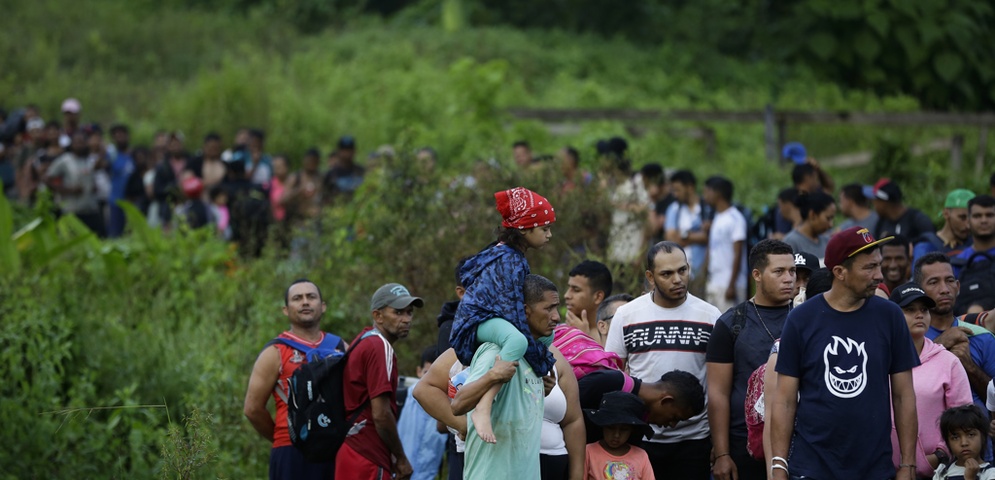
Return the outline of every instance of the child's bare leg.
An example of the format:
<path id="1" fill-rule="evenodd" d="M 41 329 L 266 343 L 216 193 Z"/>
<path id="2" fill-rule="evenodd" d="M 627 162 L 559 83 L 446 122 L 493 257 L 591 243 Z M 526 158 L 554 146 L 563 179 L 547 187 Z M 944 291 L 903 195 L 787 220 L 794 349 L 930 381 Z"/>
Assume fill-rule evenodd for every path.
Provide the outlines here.
<path id="1" fill-rule="evenodd" d="M 500 385 L 494 385 L 482 396 L 476 407 L 471 413 L 472 421 L 476 432 L 479 437 L 486 442 L 494 444 L 497 440 L 493 431 L 491 420 L 491 407 L 500 388 Z"/>
<path id="2" fill-rule="evenodd" d="M 498 345 L 501 349 L 499 353 L 500 359 L 507 361 L 520 361 L 528 347 L 528 342 L 525 336 L 509 322 L 500 318 L 494 318 L 481 323 L 477 328 L 477 338 L 481 343 L 490 342 Z M 498 384 L 493 386 L 483 395 L 470 415 L 478 436 L 487 443 L 496 443 L 496 436 L 494 435 L 491 415 L 492 405 L 501 386 Z"/>

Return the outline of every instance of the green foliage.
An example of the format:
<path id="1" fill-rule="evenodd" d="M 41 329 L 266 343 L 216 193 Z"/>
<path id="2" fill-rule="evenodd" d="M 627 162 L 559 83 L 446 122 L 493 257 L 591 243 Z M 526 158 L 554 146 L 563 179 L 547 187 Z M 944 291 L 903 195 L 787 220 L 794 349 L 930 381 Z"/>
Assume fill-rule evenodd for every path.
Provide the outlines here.
<path id="1" fill-rule="evenodd" d="M 167 438 L 161 445 L 161 454 L 164 465 L 160 479 L 165 480 L 187 480 L 195 478 L 196 472 L 216 459 L 218 452 L 211 433 L 210 416 L 195 407 L 184 420 L 185 430 L 177 425 L 170 425 Z"/>
<path id="2" fill-rule="evenodd" d="M 991 62 L 990 45 L 995 44 L 995 8 L 990 3 L 965 0 L 949 2 L 915 1 L 840 2 L 821 0 L 797 2 L 781 21 L 803 35 L 798 50 L 789 54 L 788 59 L 809 65 L 828 78 L 850 87 L 869 88 L 886 93 L 900 91 L 915 95 L 928 107 L 937 109 L 986 110 L 995 107 L 995 90 L 989 88 L 995 78 L 995 65 Z"/>
<path id="3" fill-rule="evenodd" d="M 469 4 L 470 20 L 474 25 L 504 25 L 541 30 L 552 28 L 570 32 L 592 33 L 608 39 L 622 37 L 644 45 L 677 44 L 695 55 L 698 71 L 722 76 L 720 53 L 747 60 L 762 59 L 781 65 L 782 74 L 802 66 L 811 68 L 822 78 L 856 89 L 872 89 L 881 94 L 901 92 L 917 97 L 922 103 L 934 109 L 983 110 L 995 108 L 995 91 L 991 87 L 995 72 L 989 48 L 995 41 L 995 8 L 991 3 L 966 0 L 943 2 L 926 0 L 908 1 L 870 1 L 800 0 L 780 2 L 709 0 L 682 2 L 661 0 L 637 2 L 544 2 L 483 0 Z"/>

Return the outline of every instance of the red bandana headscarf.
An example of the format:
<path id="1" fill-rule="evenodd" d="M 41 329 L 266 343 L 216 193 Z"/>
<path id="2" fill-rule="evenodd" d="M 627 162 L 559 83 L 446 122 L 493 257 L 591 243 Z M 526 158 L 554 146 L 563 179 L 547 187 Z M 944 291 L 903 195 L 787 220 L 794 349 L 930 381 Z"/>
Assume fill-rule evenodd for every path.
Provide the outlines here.
<path id="1" fill-rule="evenodd" d="M 523 187 L 516 187 L 511 189 L 495 193 L 496 207 L 502 217 L 502 226 L 507 228 L 528 229 L 548 225 L 555 222 L 555 212 L 553 207 L 546 198 Z"/>

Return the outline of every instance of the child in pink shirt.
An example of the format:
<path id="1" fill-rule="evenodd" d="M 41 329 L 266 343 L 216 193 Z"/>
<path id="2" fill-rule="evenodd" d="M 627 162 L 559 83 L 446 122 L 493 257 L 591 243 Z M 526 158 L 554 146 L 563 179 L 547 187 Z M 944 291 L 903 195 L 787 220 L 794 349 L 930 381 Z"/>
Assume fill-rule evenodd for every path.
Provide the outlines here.
<path id="1" fill-rule="evenodd" d="M 586 480 L 656 480 L 646 451 L 628 443 L 631 435 L 636 432 L 639 436 L 652 436 L 652 430 L 643 419 L 645 412 L 645 405 L 635 394 L 618 391 L 604 394 L 599 410 L 588 410 L 584 412 L 592 422 L 602 428 L 603 437 L 600 441 L 586 445 Z"/>

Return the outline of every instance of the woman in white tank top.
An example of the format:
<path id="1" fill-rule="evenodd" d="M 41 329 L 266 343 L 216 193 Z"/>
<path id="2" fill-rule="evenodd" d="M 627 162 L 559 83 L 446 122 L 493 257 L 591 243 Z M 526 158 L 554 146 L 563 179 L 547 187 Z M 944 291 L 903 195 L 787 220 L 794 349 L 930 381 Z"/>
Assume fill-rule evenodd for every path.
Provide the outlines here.
<path id="1" fill-rule="evenodd" d="M 584 458 L 586 435 L 582 412 L 580 408 L 577 381 L 569 364 L 557 348 L 550 348 L 556 358 L 556 363 L 553 375 L 556 383 L 544 401 L 544 415 L 541 434 L 540 456 L 541 480 L 582 480 L 584 472 Z"/>

